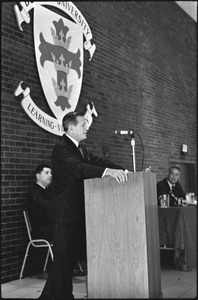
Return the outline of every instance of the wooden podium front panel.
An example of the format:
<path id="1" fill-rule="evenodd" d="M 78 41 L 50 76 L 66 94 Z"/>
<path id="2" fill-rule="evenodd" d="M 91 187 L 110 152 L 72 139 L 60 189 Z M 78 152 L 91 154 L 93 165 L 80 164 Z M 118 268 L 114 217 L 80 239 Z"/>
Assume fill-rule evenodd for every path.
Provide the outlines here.
<path id="1" fill-rule="evenodd" d="M 157 197 L 156 182 L 156 177 L 154 173 L 146 174 L 148 173 L 143 173 L 144 181 L 144 198 L 146 217 L 146 227 L 147 249 L 148 260 L 149 288 L 149 298 L 162 298 L 161 285 L 161 274 L 160 261 L 159 236 L 158 213 Z"/>
<path id="2" fill-rule="evenodd" d="M 85 180 L 85 197 L 86 219 L 87 249 L 88 279 L 88 298 L 149 298 L 148 260 L 147 253 L 146 222 L 145 214 L 146 214 L 144 198 L 145 189 L 144 184 L 144 177 L 142 173 L 132 173 L 128 175 L 128 181 L 123 184 L 118 184 L 114 178 L 109 177 L 105 177 L 101 179 L 93 179 Z"/>

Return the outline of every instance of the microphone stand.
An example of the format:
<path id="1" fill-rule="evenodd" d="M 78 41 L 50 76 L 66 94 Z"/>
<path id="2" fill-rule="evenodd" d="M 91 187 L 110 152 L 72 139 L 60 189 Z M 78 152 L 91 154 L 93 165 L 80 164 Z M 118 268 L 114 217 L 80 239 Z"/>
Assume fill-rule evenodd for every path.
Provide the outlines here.
<path id="1" fill-rule="evenodd" d="M 136 168 L 135 157 L 135 142 L 134 133 L 133 133 L 129 136 L 131 136 L 131 142 L 132 152 L 133 164 L 132 168 L 133 166 L 133 171 L 136 172 Z"/>

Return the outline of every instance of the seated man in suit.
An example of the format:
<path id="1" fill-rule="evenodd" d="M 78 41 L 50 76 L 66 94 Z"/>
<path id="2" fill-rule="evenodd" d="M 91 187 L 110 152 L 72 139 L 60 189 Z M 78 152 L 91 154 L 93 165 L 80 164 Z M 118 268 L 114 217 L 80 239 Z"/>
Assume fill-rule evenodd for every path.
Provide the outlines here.
<path id="1" fill-rule="evenodd" d="M 28 212 L 32 228 L 32 238 L 42 238 L 52 242 L 53 236 L 53 226 L 51 220 L 47 217 L 48 213 L 48 207 L 52 192 L 52 175 L 51 166 L 47 164 L 41 164 L 36 167 L 35 171 L 36 181 L 33 185 L 28 194 Z M 81 265 L 77 263 L 73 270 L 73 276 L 80 276 L 84 275 L 84 270 L 80 269 Z"/>
<path id="2" fill-rule="evenodd" d="M 36 180 L 33 185 L 29 191 L 28 196 L 28 205 L 27 203 L 28 212 L 32 228 L 32 238 L 41 238 L 49 240 L 47 241 L 52 241 L 52 230 L 51 223 L 47 217 L 48 208 L 49 202 L 51 195 L 51 189 L 50 185 L 52 181 L 52 177 L 51 166 L 47 164 L 40 164 L 36 167 L 35 172 Z"/>
<path id="3" fill-rule="evenodd" d="M 159 195 L 169 194 L 170 196 L 170 206 L 176 206 L 177 204 L 177 199 L 180 198 L 185 198 L 186 195 L 180 183 L 179 184 L 180 172 L 180 167 L 176 165 L 169 167 L 169 172 L 168 177 L 164 178 L 164 179 L 157 183 L 157 191 L 158 205 L 160 205 Z"/>

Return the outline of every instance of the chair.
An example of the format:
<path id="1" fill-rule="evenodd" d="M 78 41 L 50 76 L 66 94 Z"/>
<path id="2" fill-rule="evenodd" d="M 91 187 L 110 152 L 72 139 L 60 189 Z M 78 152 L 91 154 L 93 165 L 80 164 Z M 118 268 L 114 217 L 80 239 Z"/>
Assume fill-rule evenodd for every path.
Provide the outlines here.
<path id="1" fill-rule="evenodd" d="M 47 261 L 48 263 L 49 253 L 51 256 L 52 261 L 54 260 L 53 255 L 52 248 L 53 244 L 44 239 L 32 239 L 31 233 L 32 229 L 28 213 L 26 210 L 23 210 L 23 214 L 25 221 L 27 232 L 28 232 L 29 242 L 27 246 L 23 262 L 20 274 L 20 279 L 22 278 L 25 265 L 29 250 L 30 246 L 32 246 L 38 248 L 48 248 L 48 249 L 47 253 L 43 270 L 46 271 Z"/>

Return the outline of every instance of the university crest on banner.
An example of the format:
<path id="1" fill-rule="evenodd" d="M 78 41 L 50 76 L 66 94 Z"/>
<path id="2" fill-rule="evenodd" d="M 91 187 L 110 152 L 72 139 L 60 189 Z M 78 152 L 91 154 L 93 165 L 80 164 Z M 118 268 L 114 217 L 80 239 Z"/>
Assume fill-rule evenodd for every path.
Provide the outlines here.
<path id="1" fill-rule="evenodd" d="M 84 44 L 84 48 L 89 51 L 91 60 L 96 47 L 90 43 L 92 36 L 91 31 L 86 21 L 80 12 L 72 2 L 20 2 L 22 8 L 21 12 L 16 4 L 14 8 L 18 24 L 20 30 L 23 30 L 21 26 L 22 22 L 30 23 L 30 19 L 29 11 L 34 8 L 34 47 L 37 67 L 41 83 L 46 100 L 54 116 L 53 118 L 44 112 L 35 104 L 30 95 L 30 88 L 22 89 L 22 80 L 15 91 L 15 97 L 23 93 L 23 98 L 21 105 L 32 120 L 44 129 L 54 134 L 59 135 L 63 134 L 62 124 L 61 126 L 63 116 L 70 111 L 74 111 L 77 105 L 81 90 L 83 74 L 84 55 L 83 48 L 83 38 L 85 37 L 86 41 Z M 60 9 L 70 16 L 75 22 L 45 7 L 44 5 L 54 6 Z"/>
<path id="2" fill-rule="evenodd" d="M 46 99 L 53 113 L 57 119 L 62 120 L 62 118 L 67 112 L 75 110 L 81 90 L 83 70 L 83 33 L 81 29 L 78 25 L 43 7 L 36 6 L 34 10 L 34 41 L 37 66 L 41 82 Z"/>

